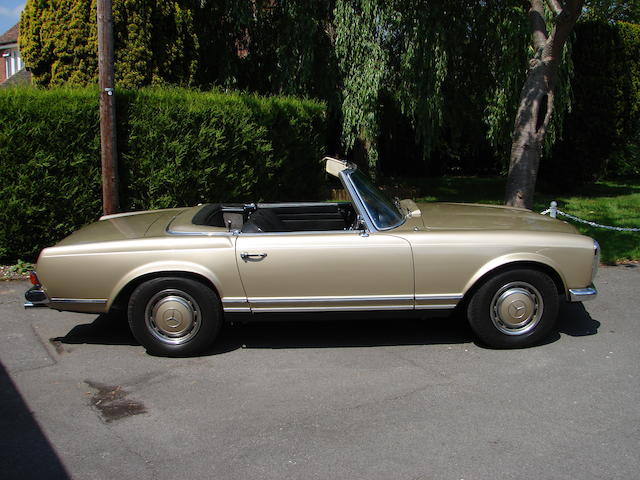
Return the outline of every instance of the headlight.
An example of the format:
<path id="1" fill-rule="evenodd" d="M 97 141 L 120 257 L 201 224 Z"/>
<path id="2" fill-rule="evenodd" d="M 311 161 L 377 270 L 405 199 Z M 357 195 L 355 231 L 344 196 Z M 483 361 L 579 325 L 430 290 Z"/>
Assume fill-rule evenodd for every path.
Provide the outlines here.
<path id="1" fill-rule="evenodd" d="M 600 248 L 599 243 L 595 240 L 593 240 L 594 246 L 594 255 L 592 269 L 592 282 L 595 277 L 598 270 L 599 265 L 600 261 Z"/>

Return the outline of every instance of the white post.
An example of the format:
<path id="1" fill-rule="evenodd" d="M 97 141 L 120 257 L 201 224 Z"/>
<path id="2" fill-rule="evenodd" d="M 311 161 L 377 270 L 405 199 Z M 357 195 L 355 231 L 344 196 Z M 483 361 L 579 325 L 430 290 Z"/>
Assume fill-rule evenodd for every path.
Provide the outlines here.
<path id="1" fill-rule="evenodd" d="M 555 201 L 551 201 L 549 211 L 551 219 L 552 218 L 556 218 L 557 216 L 557 202 Z"/>

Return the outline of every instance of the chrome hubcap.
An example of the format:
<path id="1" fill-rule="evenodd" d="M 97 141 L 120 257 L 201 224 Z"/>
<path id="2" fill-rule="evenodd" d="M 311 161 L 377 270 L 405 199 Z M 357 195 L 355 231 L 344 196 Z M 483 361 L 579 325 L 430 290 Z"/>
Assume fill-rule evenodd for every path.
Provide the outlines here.
<path id="1" fill-rule="evenodd" d="M 497 291 L 492 300 L 490 309 L 493 323 L 499 331 L 508 335 L 521 335 L 533 330 L 540 320 L 543 312 L 543 302 L 542 297 L 536 288 L 525 282 L 513 282 L 503 286 Z"/>
<path id="2" fill-rule="evenodd" d="M 151 333 L 162 342 L 172 344 L 181 344 L 192 338 L 200 328 L 201 320 L 201 313 L 197 302 L 189 295 L 181 290 L 169 289 L 158 293 L 151 298 L 146 307 L 145 316 L 146 325 Z"/>

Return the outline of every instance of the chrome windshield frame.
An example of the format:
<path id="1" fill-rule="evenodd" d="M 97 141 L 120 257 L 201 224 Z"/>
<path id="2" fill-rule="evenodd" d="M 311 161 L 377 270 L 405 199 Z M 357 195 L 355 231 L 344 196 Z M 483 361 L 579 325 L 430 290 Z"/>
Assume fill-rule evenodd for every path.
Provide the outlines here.
<path id="1" fill-rule="evenodd" d="M 383 228 L 378 228 L 373 221 L 372 216 L 364 200 L 352 180 L 350 176 L 358 170 L 355 168 L 349 168 L 340 172 L 339 177 L 352 200 L 354 207 L 365 223 L 366 230 L 370 232 L 379 231 L 387 231 L 397 228 L 406 222 L 406 216 L 399 212 L 402 217 L 400 223 Z"/>

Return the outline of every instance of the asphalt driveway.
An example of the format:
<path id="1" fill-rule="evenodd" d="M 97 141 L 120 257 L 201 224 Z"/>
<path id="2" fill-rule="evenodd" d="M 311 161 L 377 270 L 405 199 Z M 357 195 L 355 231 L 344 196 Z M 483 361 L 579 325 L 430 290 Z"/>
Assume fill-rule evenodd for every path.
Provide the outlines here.
<path id="1" fill-rule="evenodd" d="M 640 268 L 633 266 L 602 267 L 596 282 L 601 295 L 592 303 L 564 305 L 558 332 L 539 347 L 510 351 L 491 350 L 476 344 L 465 323 L 454 320 L 394 320 L 253 324 L 228 327 L 212 352 L 196 358 L 170 359 L 149 356 L 134 340 L 121 318 L 61 313 L 42 309 L 25 311 L 21 305 L 26 282 L 0 282 L 0 470 L 2 478 L 149 479 L 407 479 L 636 479 L 640 470 L 640 313 Z"/>

